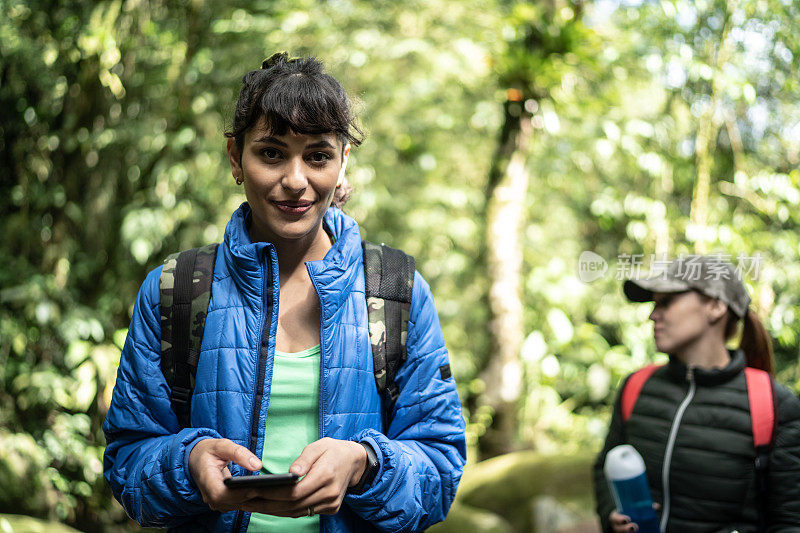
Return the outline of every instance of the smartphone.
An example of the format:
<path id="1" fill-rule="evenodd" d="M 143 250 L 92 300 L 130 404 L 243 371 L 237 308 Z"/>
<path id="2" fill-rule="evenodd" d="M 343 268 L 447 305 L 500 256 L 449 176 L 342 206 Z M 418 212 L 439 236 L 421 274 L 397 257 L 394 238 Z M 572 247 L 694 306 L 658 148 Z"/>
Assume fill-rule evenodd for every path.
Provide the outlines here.
<path id="1" fill-rule="evenodd" d="M 285 474 L 266 474 L 242 476 L 236 476 L 224 479 L 225 485 L 230 488 L 259 488 L 285 486 L 296 484 L 300 477 L 296 474 L 290 472 Z"/>

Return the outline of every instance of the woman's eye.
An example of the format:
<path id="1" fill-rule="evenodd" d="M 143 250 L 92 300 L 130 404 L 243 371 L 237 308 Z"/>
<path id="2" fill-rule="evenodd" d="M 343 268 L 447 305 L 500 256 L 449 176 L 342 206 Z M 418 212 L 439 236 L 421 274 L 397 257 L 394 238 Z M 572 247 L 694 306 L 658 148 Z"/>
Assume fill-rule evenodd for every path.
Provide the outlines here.
<path id="1" fill-rule="evenodd" d="M 262 151 L 262 154 L 268 159 L 276 159 L 280 157 L 280 153 L 277 149 L 271 148 L 267 148 Z"/>
<path id="2" fill-rule="evenodd" d="M 309 158 L 312 162 L 318 164 L 325 163 L 331 159 L 330 155 L 324 152 L 315 152 L 310 155 Z"/>
<path id="3" fill-rule="evenodd" d="M 665 308 L 669 306 L 672 302 L 674 300 L 674 296 L 668 296 L 656 301 L 655 302 L 656 307 Z"/>

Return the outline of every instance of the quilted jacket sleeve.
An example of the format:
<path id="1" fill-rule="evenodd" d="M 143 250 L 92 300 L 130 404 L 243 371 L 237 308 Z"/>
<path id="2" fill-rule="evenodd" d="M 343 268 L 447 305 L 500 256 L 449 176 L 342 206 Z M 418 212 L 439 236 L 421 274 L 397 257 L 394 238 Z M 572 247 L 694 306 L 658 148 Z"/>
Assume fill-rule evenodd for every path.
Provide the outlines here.
<path id="1" fill-rule="evenodd" d="M 609 450 L 618 445 L 625 443 L 624 430 L 622 420 L 620 404 L 620 395 L 627 382 L 627 377 L 618 390 L 618 395 L 613 408 L 609 429 L 604 446 L 598 455 L 593 467 L 594 494 L 597 504 L 596 510 L 600 520 L 603 532 L 608 533 L 612 531 L 609 516 L 616 506 L 606 478 L 604 472 L 605 457 Z"/>
<path id="2" fill-rule="evenodd" d="M 139 291 L 126 341 L 122 353 L 110 408 L 103 427 L 107 442 L 104 458 L 104 474 L 117 500 L 122 504 L 129 516 L 144 526 L 157 527 L 173 527 L 185 522 L 194 515 L 210 511 L 188 473 L 188 455 L 195 443 L 203 438 L 220 436 L 215 431 L 203 428 L 181 429 L 169 402 L 169 390 L 160 368 L 160 342 L 159 279 L 161 268 L 150 273 Z"/>
<path id="3" fill-rule="evenodd" d="M 418 531 L 445 519 L 454 497 L 466 458 L 465 425 L 454 379 L 449 375 L 448 356 L 433 299 L 427 284 L 417 272 L 415 276 L 407 344 L 407 361 L 401 366 L 396 377 L 400 392 L 387 436 L 371 429 L 361 432 L 354 439 L 368 441 L 377 452 L 380 468 L 373 482 L 363 494 L 346 496 L 347 503 L 355 512 L 383 531 Z"/>
<path id="4" fill-rule="evenodd" d="M 768 493 L 767 531 L 771 533 L 800 533 L 800 401 L 791 391 L 779 385 L 776 390 L 778 403 L 778 422 L 769 466 Z"/>

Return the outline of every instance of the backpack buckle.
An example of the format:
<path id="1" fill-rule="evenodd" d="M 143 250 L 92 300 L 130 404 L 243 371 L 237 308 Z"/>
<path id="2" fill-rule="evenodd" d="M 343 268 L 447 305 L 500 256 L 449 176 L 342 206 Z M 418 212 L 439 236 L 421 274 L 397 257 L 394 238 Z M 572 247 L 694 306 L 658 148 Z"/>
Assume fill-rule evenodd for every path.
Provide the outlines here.
<path id="1" fill-rule="evenodd" d="M 191 394 L 191 390 L 188 388 L 175 385 L 172 390 L 172 398 L 173 402 L 184 405 L 188 404 Z"/>

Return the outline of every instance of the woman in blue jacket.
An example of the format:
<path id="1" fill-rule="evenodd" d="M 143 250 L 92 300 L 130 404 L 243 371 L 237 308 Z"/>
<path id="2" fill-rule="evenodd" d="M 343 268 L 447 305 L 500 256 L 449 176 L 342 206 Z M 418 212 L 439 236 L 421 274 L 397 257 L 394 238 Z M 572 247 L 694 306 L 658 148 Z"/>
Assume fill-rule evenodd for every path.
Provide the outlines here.
<path id="1" fill-rule="evenodd" d="M 407 359 L 396 374 L 399 395 L 385 433 L 374 375 L 365 296 L 361 240 L 357 223 L 338 209 L 349 193 L 344 175 L 350 148 L 360 142 L 344 89 L 314 58 L 290 59 L 283 53 L 266 60 L 261 69 L 245 74 L 228 140 L 228 154 L 234 180 L 243 187 L 247 200 L 231 217 L 215 260 L 212 290 L 191 404 L 190 427 L 182 429 L 170 405 L 169 388 L 161 371 L 159 267 L 148 275 L 138 295 L 104 429 L 108 441 L 104 462 L 105 477 L 129 515 L 144 526 L 213 531 L 417 531 L 444 519 L 455 494 L 465 460 L 464 423 L 454 381 L 449 372 L 448 357 L 429 286 L 415 273 L 407 336 Z M 224 484 L 225 477 L 263 467 L 275 472 L 292 472 L 304 477 L 292 487 L 234 490 Z"/>

